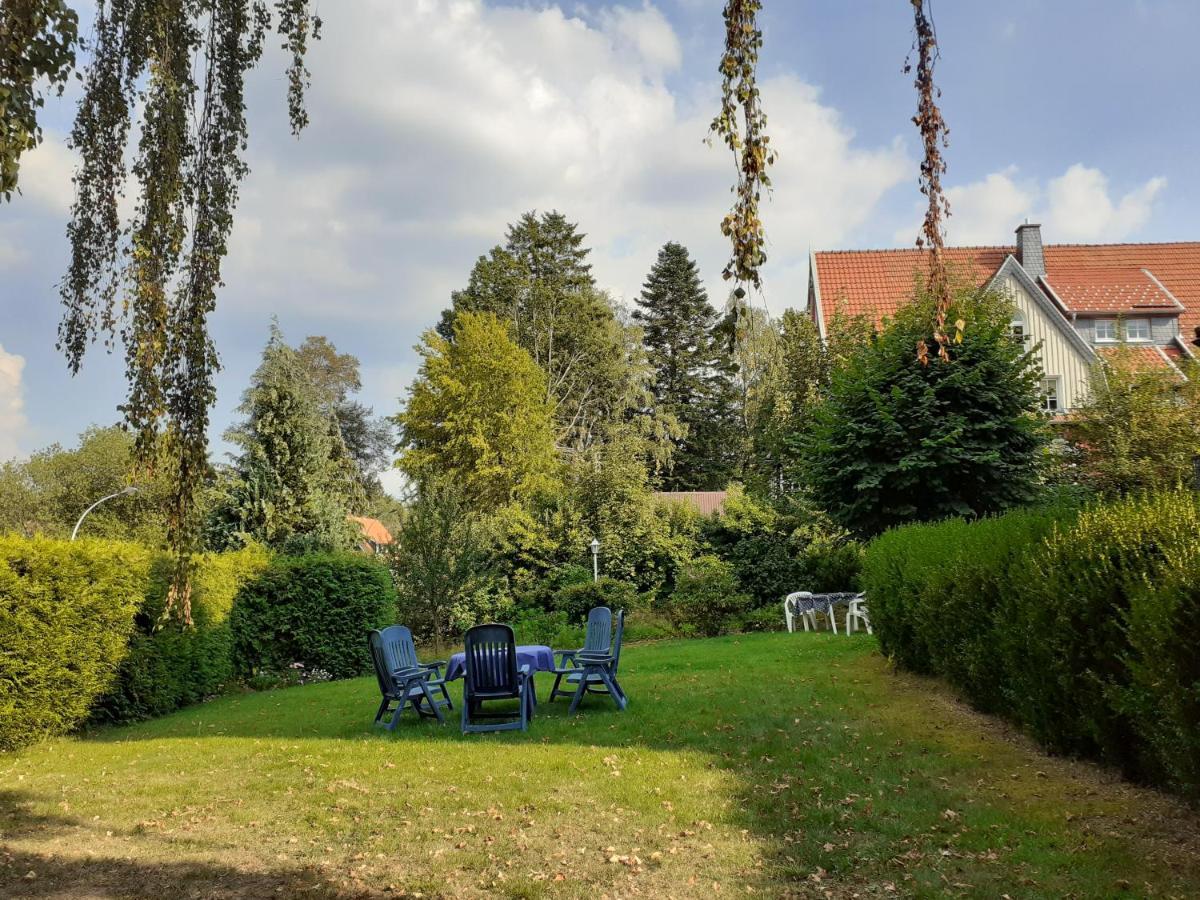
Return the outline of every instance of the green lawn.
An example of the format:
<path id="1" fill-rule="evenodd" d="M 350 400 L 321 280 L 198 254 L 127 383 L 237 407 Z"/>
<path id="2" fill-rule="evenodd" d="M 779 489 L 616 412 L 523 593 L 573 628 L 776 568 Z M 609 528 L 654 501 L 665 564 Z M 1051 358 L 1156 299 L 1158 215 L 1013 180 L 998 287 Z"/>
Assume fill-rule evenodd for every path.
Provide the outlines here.
<path id="1" fill-rule="evenodd" d="M 463 737 L 456 726 L 408 720 L 392 736 L 369 727 L 378 697 L 373 680 L 365 679 L 224 698 L 153 722 L 45 744 L 0 759 L 0 896 L 73 897 L 509 896 L 514 897 L 934 896 L 1023 897 L 1200 896 L 1200 819 L 1160 795 L 1128 786 L 1094 767 L 1045 757 L 1001 726 L 965 710 L 935 685 L 892 672 L 870 638 L 774 634 L 628 647 L 621 662 L 631 707 L 622 715 L 598 697 L 569 719 L 565 701 L 541 705 L 530 732 Z"/>

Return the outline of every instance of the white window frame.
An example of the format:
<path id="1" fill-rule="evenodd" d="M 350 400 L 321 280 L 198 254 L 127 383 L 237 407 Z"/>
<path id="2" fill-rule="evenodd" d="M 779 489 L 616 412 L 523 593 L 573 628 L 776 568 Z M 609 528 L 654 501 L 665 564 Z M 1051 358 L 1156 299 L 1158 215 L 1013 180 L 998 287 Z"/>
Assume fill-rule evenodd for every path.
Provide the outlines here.
<path id="1" fill-rule="evenodd" d="M 1125 336 L 1127 341 L 1143 343 L 1152 341 L 1152 326 L 1149 318 L 1134 318 L 1126 321 L 1125 326 Z M 1144 326 L 1145 332 L 1144 336 L 1137 336 L 1133 333 L 1135 325 L 1139 327 L 1139 331 Z"/>
<path id="2" fill-rule="evenodd" d="M 1094 323 L 1095 343 L 1115 343 L 1119 341 L 1119 334 L 1118 323 L 1116 319 L 1097 319 Z M 1101 334 L 1101 326 L 1105 326 L 1105 331 L 1111 333 Z"/>
<path id="3" fill-rule="evenodd" d="M 1020 309 L 1014 311 L 1009 328 L 1009 333 L 1015 340 L 1024 341 L 1028 336 L 1024 314 Z"/>
<path id="4" fill-rule="evenodd" d="M 1047 376 L 1042 379 L 1040 400 L 1043 411 L 1052 414 L 1062 412 L 1063 408 L 1059 391 L 1060 391 L 1061 379 L 1057 376 Z"/>

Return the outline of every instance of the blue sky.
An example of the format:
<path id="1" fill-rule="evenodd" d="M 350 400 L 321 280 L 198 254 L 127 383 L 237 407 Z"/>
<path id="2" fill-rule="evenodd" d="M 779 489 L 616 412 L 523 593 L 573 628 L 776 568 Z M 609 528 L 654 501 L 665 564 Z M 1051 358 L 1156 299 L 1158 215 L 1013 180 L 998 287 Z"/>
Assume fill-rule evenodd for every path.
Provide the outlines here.
<path id="1" fill-rule="evenodd" d="M 224 363 L 212 432 L 215 452 L 275 315 L 294 342 L 319 332 L 362 359 L 367 401 L 383 414 L 395 412 L 416 367 L 412 346 L 465 279 L 474 259 L 502 238 L 505 224 L 529 208 L 559 208 L 588 232 L 597 280 L 620 301 L 631 303 L 659 245 L 674 239 L 693 249 L 715 304 L 726 296 L 719 276 L 725 248 L 716 226 L 727 205 L 731 164 L 721 148 L 701 144 L 717 101 L 715 66 L 722 36 L 719 0 L 499 4 L 462 0 L 360 0 L 323 6 L 327 37 L 312 50 L 311 126 L 298 142 L 287 134 L 280 55 L 271 53 L 250 83 L 251 165 L 213 329 Z M 1039 219 L 1049 242 L 1200 239 L 1200 175 L 1197 171 L 1200 3 L 940 0 L 933 7 L 943 51 L 937 74 L 952 135 L 948 158 L 954 243 L 1007 243 L 1023 217 Z M 773 313 L 802 304 L 809 249 L 910 245 L 920 218 L 911 80 L 900 72 L 911 41 L 911 15 L 903 0 L 765 0 L 762 77 L 771 134 L 781 155 L 766 221 L 771 244 L 764 302 Z M 96 348 L 73 380 L 53 347 L 59 313 L 54 286 L 64 267 L 72 158 L 61 142 L 74 108 L 71 96 L 48 107 L 49 141 L 27 160 L 23 196 L 0 209 L 0 457 L 23 454 L 52 441 L 70 443 L 87 424 L 115 422 L 123 395 L 121 359 Z"/>

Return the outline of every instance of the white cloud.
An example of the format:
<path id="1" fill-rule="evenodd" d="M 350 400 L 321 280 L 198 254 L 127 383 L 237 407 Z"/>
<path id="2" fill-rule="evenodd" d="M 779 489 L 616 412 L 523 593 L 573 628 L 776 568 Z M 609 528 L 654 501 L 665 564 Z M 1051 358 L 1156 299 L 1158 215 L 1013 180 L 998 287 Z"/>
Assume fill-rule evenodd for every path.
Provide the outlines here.
<path id="1" fill-rule="evenodd" d="M 1164 177 L 1154 177 L 1116 199 L 1111 190 L 1108 178 L 1101 170 L 1076 163 L 1069 167 L 1064 174 L 1052 179 L 1042 188 L 1033 180 L 1021 181 L 1015 165 L 987 176 L 982 180 L 949 188 L 947 192 L 952 214 L 947 224 L 948 242 L 961 245 L 1011 243 L 1014 228 L 1027 218 L 1042 223 L 1044 238 L 1051 243 L 1120 241 L 1134 235 L 1149 221 L 1155 200 L 1167 184 Z M 910 243 L 919 226 L 915 225 L 897 232 L 896 240 Z"/>
<path id="2" fill-rule="evenodd" d="M 718 99 L 715 80 L 682 97 L 665 87 L 663 73 L 680 65 L 680 41 L 654 5 L 609 8 L 582 19 L 555 6 L 491 8 L 476 0 L 363 0 L 326 21 L 325 37 L 312 51 L 311 125 L 297 144 L 278 129 L 258 128 L 230 259 L 229 286 L 249 308 L 360 318 L 404 330 L 395 345 L 408 348 L 463 283 L 475 258 L 503 239 L 505 226 L 527 209 L 560 209 L 587 233 L 597 280 L 619 297 L 631 302 L 663 241 L 680 240 L 696 255 L 714 302 L 725 297 L 720 275 L 728 248 L 718 226 L 729 205 L 734 166 L 725 148 L 702 143 Z M 816 88 L 782 75 L 763 82 L 762 90 L 780 160 L 773 173 L 776 199 L 763 205 L 771 258 L 764 273 L 771 308 L 803 304 L 807 252 L 812 245 L 834 246 L 871 215 L 882 195 L 908 174 L 909 165 L 901 142 L 863 149 L 835 109 L 822 104 Z M 279 106 L 278 79 L 270 80 L 271 96 L 253 101 Z"/>
<path id="3" fill-rule="evenodd" d="M 1123 196 L 1115 204 L 1110 196 L 1108 178 L 1097 169 L 1074 164 L 1063 175 L 1051 181 L 1047 188 L 1048 206 L 1045 223 L 1059 241 L 1121 240 L 1137 232 L 1149 220 L 1154 199 L 1166 185 L 1166 178 L 1154 177 Z"/>
<path id="4" fill-rule="evenodd" d="M 66 147 L 65 136 L 46 130 L 43 142 L 36 148 L 22 156 L 20 167 L 20 192 L 22 197 L 17 200 L 35 203 L 52 213 L 62 214 L 68 211 L 74 198 L 74 188 L 72 177 L 77 160 L 77 154 Z"/>
<path id="5" fill-rule="evenodd" d="M 662 13 L 647 2 L 640 11 L 624 7 L 615 7 L 602 12 L 600 20 L 604 28 L 618 37 L 619 41 L 632 45 L 648 66 L 667 71 L 677 69 L 682 61 L 682 52 L 679 41 L 671 26 Z"/>
<path id="6" fill-rule="evenodd" d="M 20 454 L 21 444 L 28 431 L 28 424 L 24 410 L 23 372 L 26 360 L 21 356 L 7 352 L 0 345 L 0 461 L 6 460 Z"/>
<path id="7" fill-rule="evenodd" d="M 21 229 L 17 223 L 0 223 L 0 272 L 13 269 L 27 262 L 31 255 L 28 249 L 21 241 Z"/>

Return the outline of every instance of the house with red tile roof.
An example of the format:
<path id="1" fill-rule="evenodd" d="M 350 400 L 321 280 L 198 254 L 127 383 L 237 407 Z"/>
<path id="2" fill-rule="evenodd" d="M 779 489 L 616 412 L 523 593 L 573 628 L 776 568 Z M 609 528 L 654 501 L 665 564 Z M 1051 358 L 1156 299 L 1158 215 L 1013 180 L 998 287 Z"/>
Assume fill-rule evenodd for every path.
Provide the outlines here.
<path id="1" fill-rule="evenodd" d="M 1014 246 L 946 248 L 948 264 L 955 276 L 1006 294 L 1014 303 L 1012 334 L 1036 347 L 1044 374 L 1043 404 L 1048 412 L 1063 413 L 1080 404 L 1087 395 L 1088 381 L 1095 364 L 1120 346 L 1135 349 L 1137 365 L 1170 370 L 1182 377 L 1179 360 L 1196 358 L 1200 324 L 1200 242 L 1093 245 L 1043 245 L 1040 225 L 1027 223 L 1017 227 Z M 808 310 L 823 337 L 835 315 L 867 316 L 879 324 L 912 299 L 917 281 L 928 276 L 928 251 L 915 249 L 812 252 L 810 259 Z"/>
<path id="2" fill-rule="evenodd" d="M 363 516 L 351 515 L 346 518 L 357 525 L 361 531 L 359 547 L 365 553 L 376 554 L 380 553 L 384 547 L 393 543 L 393 537 L 389 529 L 378 519 Z"/>

